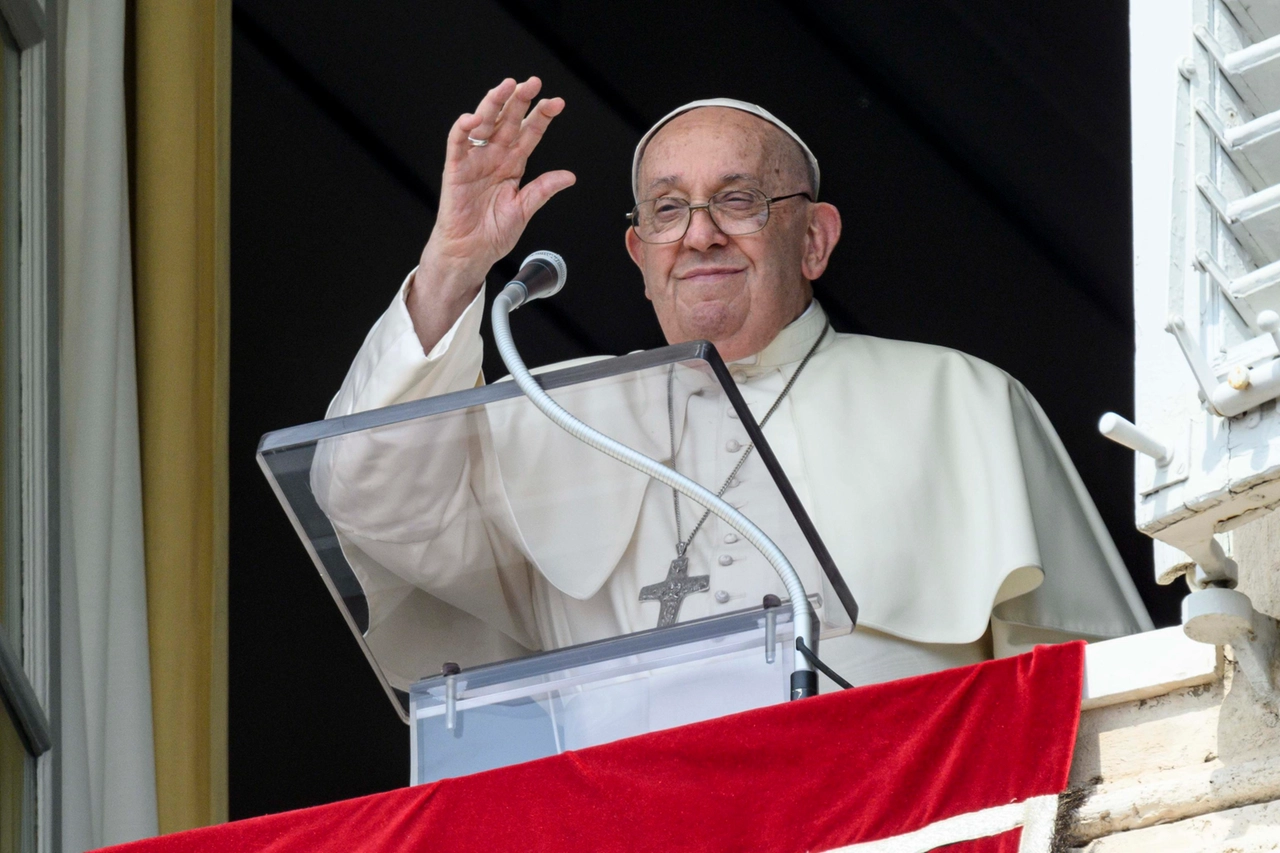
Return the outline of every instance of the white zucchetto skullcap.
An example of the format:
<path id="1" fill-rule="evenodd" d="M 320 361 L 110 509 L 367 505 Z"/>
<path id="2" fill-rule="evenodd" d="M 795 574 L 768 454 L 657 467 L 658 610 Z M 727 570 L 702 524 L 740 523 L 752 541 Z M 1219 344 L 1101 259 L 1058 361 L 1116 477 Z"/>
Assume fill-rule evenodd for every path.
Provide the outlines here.
<path id="1" fill-rule="evenodd" d="M 757 105 L 735 99 L 721 98 L 714 98 L 690 102 L 673 110 L 657 122 L 641 139 L 636 148 L 633 160 L 632 177 L 633 195 L 639 200 L 638 186 L 640 162 L 645 149 L 652 138 L 663 126 L 678 115 L 702 107 L 723 107 L 742 111 L 756 116 L 779 128 L 799 145 L 804 155 L 813 179 L 813 194 L 815 201 L 818 195 L 820 175 L 819 165 L 815 156 L 803 140 L 789 127 L 766 109 Z"/>

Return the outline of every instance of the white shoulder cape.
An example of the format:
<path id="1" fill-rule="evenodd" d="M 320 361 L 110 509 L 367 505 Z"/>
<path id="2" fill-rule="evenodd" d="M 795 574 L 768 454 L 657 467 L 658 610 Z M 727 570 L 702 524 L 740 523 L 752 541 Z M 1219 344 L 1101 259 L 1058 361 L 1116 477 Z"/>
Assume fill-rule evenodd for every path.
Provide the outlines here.
<path id="1" fill-rule="evenodd" d="M 860 624 L 909 640 L 930 643 L 969 643 L 982 636 L 992 615 L 1008 623 L 1092 637 L 1111 637 L 1151 628 L 1150 620 L 1094 506 L 1045 414 L 1022 385 L 994 366 L 951 349 L 852 335 L 838 335 L 815 354 L 792 408 L 804 470 L 788 471 L 821 535 L 861 607 Z M 577 599 L 591 598 L 613 571 L 601 554 L 623 554 L 634 530 L 644 476 L 624 469 L 549 424 L 546 429 L 523 431 L 521 453 L 505 445 L 502 429 L 492 433 L 504 483 L 535 483 L 524 468 L 537 464 L 542 477 L 575 479 L 606 464 L 610 475 L 637 477 L 636 502 L 591 502 L 588 492 L 546 485 L 551 493 L 582 496 L 582 506 L 554 508 L 586 523 L 574 524 L 589 559 L 574 563 L 556 544 L 558 526 L 536 494 L 507 494 L 518 547 L 557 590 Z M 478 373 L 480 296 L 431 354 L 423 355 L 400 296 L 367 339 L 328 415 L 333 416 L 472 386 Z M 617 438 L 661 458 L 665 438 L 637 433 Z M 528 629 L 502 632 L 527 643 Z M 529 436 L 536 434 L 537 452 L 529 452 Z"/>
<path id="2" fill-rule="evenodd" d="M 920 643 L 967 643 L 982 637 L 992 612 L 1003 621 L 1091 637 L 1114 637 L 1144 629 L 1145 610 L 1087 492 L 1042 410 L 1022 385 L 986 362 L 949 349 L 853 335 L 840 335 L 816 354 L 792 402 L 804 470 L 787 473 L 806 484 L 807 510 L 861 607 L 860 624 Z M 645 479 L 555 428 L 494 431 L 504 481 L 542 484 L 545 492 L 507 495 L 525 550 L 545 577 L 562 593 L 582 600 L 594 595 L 611 573 L 613 563 L 600 555 L 620 557 L 632 538 Z M 634 502 L 601 503 L 572 485 L 595 470 L 601 476 L 634 478 Z M 664 457 L 666 437 L 636 434 L 614 436 L 649 455 Z M 575 560 L 556 544 L 563 531 L 555 516 L 577 519 L 574 535 L 584 559 Z M 658 388 L 630 402 L 640 410 L 665 403 Z M 578 503 L 548 505 L 538 493 L 577 496 Z M 520 446 L 505 446 L 502 434 L 519 436 Z"/>

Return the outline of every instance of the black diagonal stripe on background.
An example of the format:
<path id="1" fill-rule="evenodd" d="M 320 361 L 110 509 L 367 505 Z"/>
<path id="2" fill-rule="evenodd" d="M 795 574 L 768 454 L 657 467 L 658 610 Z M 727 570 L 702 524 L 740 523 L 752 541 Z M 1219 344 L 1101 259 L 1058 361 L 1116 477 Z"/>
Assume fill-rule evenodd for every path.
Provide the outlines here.
<path id="1" fill-rule="evenodd" d="M 283 44 L 268 32 L 237 3 L 233 8 L 233 29 L 247 41 L 326 117 L 364 151 L 400 185 L 435 214 L 438 204 L 438 192 L 416 173 L 412 167 L 354 112 L 350 109 L 293 56 Z"/>
<path id="2" fill-rule="evenodd" d="M 309 101 L 398 184 L 435 215 L 438 208 L 439 193 L 425 179 L 352 110 L 348 107 L 278 40 L 273 36 L 239 5 L 233 6 L 233 28 Z M 528 307 L 542 314 L 558 331 L 588 354 L 608 351 L 583 325 L 569 315 L 562 307 L 544 300 L 537 300 Z M 516 261 L 505 257 L 493 267 L 505 281 L 512 279 L 517 271 Z"/>
<path id="3" fill-rule="evenodd" d="M 518 0 L 494 0 L 495 4 L 501 8 L 531 36 L 540 43 L 568 70 L 574 75 L 585 88 L 598 98 L 633 130 L 637 139 L 659 118 L 644 115 L 623 93 L 608 83 L 606 77 L 539 15 Z"/>
<path id="4" fill-rule="evenodd" d="M 932 151 L 968 186 L 1015 230 L 1027 244 L 1063 275 L 1066 281 L 1105 316 L 1127 331 L 1131 325 L 1131 318 L 1118 310 L 1108 297 L 1107 289 L 1129 293 L 1128 283 L 1105 282 L 1105 287 L 1094 283 L 1100 277 L 1083 267 L 1049 235 L 1035 225 L 1027 212 L 975 167 L 929 119 L 899 89 L 891 80 L 841 37 L 829 21 L 825 21 L 807 0 L 777 0 L 780 6 L 790 13 L 806 33 L 841 63 L 872 92 L 880 103 L 897 118 L 927 147 Z"/>

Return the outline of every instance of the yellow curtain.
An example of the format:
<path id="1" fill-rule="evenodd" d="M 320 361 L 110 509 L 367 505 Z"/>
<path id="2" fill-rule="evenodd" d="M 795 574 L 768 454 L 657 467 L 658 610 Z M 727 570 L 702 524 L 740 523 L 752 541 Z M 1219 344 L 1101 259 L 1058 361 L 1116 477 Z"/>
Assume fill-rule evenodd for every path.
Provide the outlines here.
<path id="1" fill-rule="evenodd" d="M 136 320 L 146 569 L 160 832 L 164 833 L 227 820 L 227 492 L 230 48 L 231 0 L 133 0 L 131 12 L 133 45 L 132 198 Z"/>

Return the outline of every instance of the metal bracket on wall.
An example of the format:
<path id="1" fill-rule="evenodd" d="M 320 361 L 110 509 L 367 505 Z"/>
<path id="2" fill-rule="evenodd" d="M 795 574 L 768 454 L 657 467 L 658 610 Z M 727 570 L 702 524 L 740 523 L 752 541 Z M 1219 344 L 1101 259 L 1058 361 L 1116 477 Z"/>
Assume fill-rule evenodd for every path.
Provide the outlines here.
<path id="1" fill-rule="evenodd" d="M 1182 620 L 1185 634 L 1194 640 L 1219 646 L 1229 645 L 1235 654 L 1239 667 L 1259 697 L 1265 701 L 1275 702 L 1278 697 L 1274 675 L 1275 653 L 1280 632 L 1275 619 L 1254 609 L 1249 598 L 1237 590 L 1218 587 L 1209 587 L 1189 594 L 1182 602 Z"/>
<path id="2" fill-rule="evenodd" d="M 1165 443 L 1145 432 L 1131 422 L 1114 412 L 1108 412 L 1099 420 L 1098 429 L 1103 436 L 1136 452 L 1139 456 L 1136 464 L 1139 492 L 1144 498 L 1162 489 L 1187 480 L 1189 471 L 1190 443 L 1189 431 L 1176 446 Z"/>

